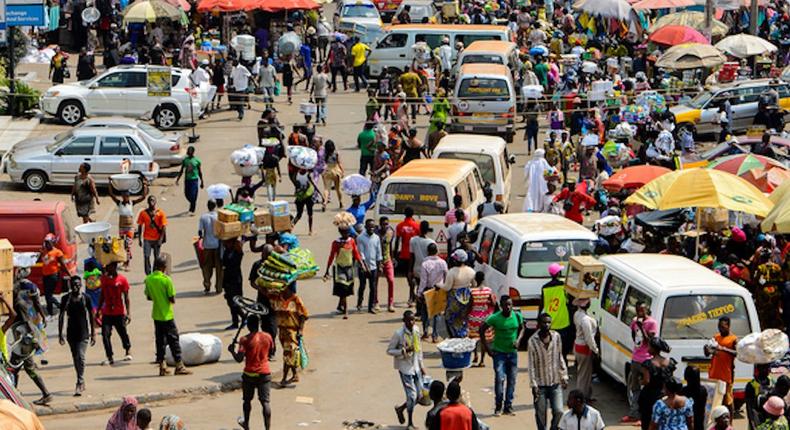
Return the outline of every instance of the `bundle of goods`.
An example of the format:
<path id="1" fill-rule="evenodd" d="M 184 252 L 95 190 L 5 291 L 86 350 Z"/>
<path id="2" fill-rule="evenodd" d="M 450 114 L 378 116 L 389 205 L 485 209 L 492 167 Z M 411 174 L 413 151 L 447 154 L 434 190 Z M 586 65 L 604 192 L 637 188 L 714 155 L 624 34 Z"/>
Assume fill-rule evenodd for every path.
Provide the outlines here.
<path id="1" fill-rule="evenodd" d="M 298 168 L 306 169 L 308 170 L 312 169 L 316 166 L 318 159 L 318 154 L 314 149 L 303 146 L 289 146 L 287 149 L 287 155 L 290 163 Z"/>
<path id="2" fill-rule="evenodd" d="M 788 340 L 788 336 L 780 330 L 776 329 L 767 329 L 761 332 L 752 333 L 739 340 L 736 347 L 737 355 L 738 360 L 745 363 L 754 364 L 767 364 L 781 359 L 790 347 Z"/>
<path id="3" fill-rule="evenodd" d="M 343 178 L 341 182 L 341 190 L 346 194 L 353 196 L 357 196 L 368 193 L 370 191 L 372 183 L 368 178 L 359 174 L 352 174 Z"/>
<path id="4" fill-rule="evenodd" d="M 666 101 L 665 97 L 661 94 L 655 91 L 644 91 L 637 96 L 635 100 L 636 105 L 645 107 L 649 112 L 658 112 L 660 113 L 666 111 L 667 107 Z"/>
<path id="5" fill-rule="evenodd" d="M 471 364 L 471 355 L 476 347 L 477 340 L 468 338 L 451 338 L 440 342 L 437 347 L 441 354 L 442 364 L 445 369 L 461 369 L 468 368 Z"/>
<path id="6" fill-rule="evenodd" d="M 209 185 L 206 190 L 209 199 L 215 200 L 232 201 L 231 187 L 222 183 Z"/>
<path id="7" fill-rule="evenodd" d="M 650 109 L 642 105 L 631 104 L 623 107 L 621 113 L 621 118 L 631 124 L 644 124 L 648 118 L 650 114 Z"/>
<path id="8" fill-rule="evenodd" d="M 119 263 L 123 263 L 127 261 L 127 254 L 124 244 L 124 240 L 119 237 L 103 236 L 95 237 L 93 244 L 94 256 L 99 263 L 103 266 L 113 262 Z"/>
<path id="9" fill-rule="evenodd" d="M 240 176 L 247 177 L 252 176 L 260 172 L 260 165 L 262 161 L 261 153 L 253 147 L 249 145 L 245 145 L 242 149 L 236 150 L 231 153 L 230 160 L 236 174 Z"/>
<path id="10" fill-rule="evenodd" d="M 235 238 L 243 235 L 258 234 L 264 234 L 272 232 L 272 221 L 270 213 L 267 209 L 256 209 L 253 205 L 249 205 L 238 203 L 232 203 L 225 206 L 217 211 L 217 222 L 215 222 L 214 231 L 215 235 L 221 240 L 225 240 Z"/>
<path id="11" fill-rule="evenodd" d="M 301 46 L 301 38 L 296 32 L 291 31 L 285 33 L 278 39 L 277 46 L 277 52 L 281 60 L 288 60 L 300 50 Z"/>
<path id="12" fill-rule="evenodd" d="M 349 229 L 356 224 L 356 218 L 350 213 L 345 211 L 340 213 L 334 216 L 333 223 L 334 225 L 339 228 Z"/>
<path id="13" fill-rule="evenodd" d="M 292 229 L 290 213 L 290 207 L 288 201 L 270 201 L 268 204 L 268 208 L 271 218 L 271 227 L 274 232 L 281 232 L 288 231 Z"/>
<path id="14" fill-rule="evenodd" d="M 272 252 L 258 269 L 258 277 L 255 282 L 257 286 L 268 290 L 275 293 L 280 291 L 296 280 L 308 279 L 316 275 L 319 269 L 312 254 L 309 250 L 302 248 L 294 248 L 286 253 L 280 253 Z"/>
<path id="15" fill-rule="evenodd" d="M 214 335 L 199 333 L 186 333 L 179 336 L 179 341 L 183 363 L 188 366 L 192 366 L 215 362 L 219 360 L 223 348 L 221 339 Z M 167 364 L 171 366 L 176 365 L 169 347 L 167 347 L 165 357 Z"/>

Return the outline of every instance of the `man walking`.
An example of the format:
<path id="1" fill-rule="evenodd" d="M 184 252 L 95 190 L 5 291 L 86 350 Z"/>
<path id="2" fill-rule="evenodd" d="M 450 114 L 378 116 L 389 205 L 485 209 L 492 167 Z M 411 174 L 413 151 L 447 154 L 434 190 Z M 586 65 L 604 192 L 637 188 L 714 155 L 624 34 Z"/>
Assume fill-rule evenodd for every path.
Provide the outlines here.
<path id="1" fill-rule="evenodd" d="M 244 109 L 247 102 L 247 95 L 250 77 L 252 77 L 251 73 L 245 66 L 240 63 L 238 59 L 233 59 L 233 68 L 230 74 L 230 77 L 232 85 L 229 97 L 235 99 L 235 107 L 238 113 L 238 120 L 242 120 L 244 116 Z"/>
<path id="2" fill-rule="evenodd" d="M 562 343 L 559 333 L 550 329 L 552 321 L 551 316 L 543 312 L 538 318 L 538 331 L 528 340 L 528 371 L 535 407 L 537 430 L 546 430 L 547 409 L 550 405 L 552 412 L 552 420 L 549 429 L 557 429 L 563 412 L 562 389 L 567 388 L 568 376 L 567 367 L 562 354 Z"/>
<path id="3" fill-rule="evenodd" d="M 630 325 L 631 331 L 631 335 L 634 345 L 627 384 L 627 394 L 629 405 L 629 413 L 621 419 L 621 423 L 635 423 L 640 420 L 639 403 L 638 401 L 642 384 L 641 380 L 642 376 L 642 363 L 652 358 L 648 347 L 651 338 L 657 335 L 658 331 L 658 322 L 650 316 L 649 311 L 644 301 L 637 301 L 635 305 L 636 315 Z"/>
<path id="4" fill-rule="evenodd" d="M 419 287 L 421 284 L 420 280 L 422 263 L 428 255 L 428 248 L 431 244 L 435 244 L 434 240 L 427 236 L 427 234 L 433 232 L 429 222 L 424 220 L 419 223 L 419 235 L 409 239 L 410 260 L 409 275 L 415 285 Z"/>
<path id="5" fill-rule="evenodd" d="M 394 304 L 394 264 L 392 250 L 394 235 L 394 230 L 389 224 L 389 220 L 386 216 L 382 216 L 379 221 L 378 234 L 381 241 L 382 255 L 382 259 L 380 275 L 386 278 L 388 289 L 388 301 L 387 310 L 391 313 L 395 313 Z"/>
<path id="6" fill-rule="evenodd" d="M 151 264 L 150 259 L 152 252 L 155 260 L 159 258 L 162 244 L 166 242 L 166 233 L 167 219 L 165 213 L 161 210 L 157 208 L 157 200 L 155 196 L 151 195 L 147 200 L 148 207 L 144 210 L 140 212 L 137 219 L 139 244 L 143 247 L 143 254 L 144 270 L 146 275 L 151 274 Z"/>
<path id="7" fill-rule="evenodd" d="M 330 66 L 331 78 L 331 86 L 333 94 L 337 89 L 336 78 L 339 73 L 341 76 L 344 91 L 348 89 L 347 82 L 347 75 L 348 75 L 346 67 L 347 49 L 343 42 L 341 37 L 337 36 L 334 42 L 331 44 L 328 62 Z"/>
<path id="8" fill-rule="evenodd" d="M 420 343 L 419 327 L 415 326 L 415 318 L 412 310 L 406 310 L 403 315 L 403 326 L 396 330 L 392 336 L 386 352 L 393 357 L 394 368 L 398 371 L 406 396 L 406 402 L 394 408 L 400 425 L 406 423 L 406 417 L 404 417 L 404 409 L 408 414 L 408 425 L 407 429 L 412 430 L 416 429 L 413 423 L 413 411 L 418 399 L 418 395 L 421 390 L 421 379 L 425 372 L 423 366 L 423 356 Z"/>
<path id="9" fill-rule="evenodd" d="M 263 99 L 266 109 L 275 110 L 274 105 L 274 95 L 275 89 L 278 79 L 276 69 L 268 57 L 264 57 L 265 64 L 261 66 L 261 69 L 259 75 L 259 79 L 263 94 Z"/>
<path id="10" fill-rule="evenodd" d="M 82 279 L 76 276 L 71 278 L 69 293 L 65 294 L 61 301 L 61 311 L 59 315 L 58 330 L 59 344 L 63 345 L 68 342 L 77 376 L 77 381 L 74 396 L 80 396 L 85 388 L 84 378 L 85 360 L 85 354 L 90 340 L 90 346 L 95 345 L 95 332 L 94 317 L 90 301 L 81 291 Z M 63 327 L 67 315 L 68 319 L 66 337 L 63 334 Z"/>
<path id="11" fill-rule="evenodd" d="M 588 405 L 585 399 L 585 395 L 579 390 L 572 390 L 568 395 L 568 404 L 569 410 L 563 414 L 558 425 L 559 430 L 603 430 L 605 426 L 599 411 Z"/>
<path id="12" fill-rule="evenodd" d="M 185 178 L 184 183 L 184 193 L 186 198 L 189 203 L 189 212 L 190 216 L 194 215 L 198 196 L 198 190 L 204 188 L 204 182 L 201 167 L 201 160 L 194 155 L 195 151 L 195 146 L 188 147 L 186 156 L 183 161 L 175 182 L 177 186 L 183 174 Z"/>
<path id="13" fill-rule="evenodd" d="M 214 232 L 214 226 L 217 221 L 216 202 L 210 199 L 207 204 L 208 212 L 201 215 L 199 223 L 198 234 L 202 240 L 203 252 L 203 257 L 200 263 L 203 277 L 204 294 L 210 294 L 212 274 L 216 273 L 215 280 L 215 290 L 218 295 L 222 290 L 223 273 L 220 255 L 220 242 Z"/>
<path id="14" fill-rule="evenodd" d="M 376 136 L 373 129 L 374 123 L 372 122 L 365 122 L 363 129 L 357 136 L 357 144 L 360 151 L 360 163 L 359 174 L 365 176 L 369 167 L 373 171 L 374 157 L 376 149 Z"/>
<path id="15" fill-rule="evenodd" d="M 396 242 L 393 249 L 399 249 L 398 254 L 399 264 L 403 264 L 403 267 L 411 267 L 410 258 L 411 260 L 411 254 L 409 246 L 411 238 L 419 234 L 420 226 L 418 222 L 413 218 L 414 212 L 412 208 L 408 206 L 404 209 L 404 220 L 397 224 L 395 231 L 396 233 Z M 415 284 L 413 279 L 408 273 L 411 271 L 407 270 L 407 279 L 409 287 L 409 293 L 408 306 L 412 306 L 415 300 Z"/>
<path id="16" fill-rule="evenodd" d="M 363 88 L 367 87 L 368 83 L 365 71 L 367 58 L 368 55 L 371 51 L 370 47 L 363 43 L 359 38 L 355 38 L 356 43 L 352 46 L 351 51 L 353 62 L 353 67 L 355 91 L 358 92 Z"/>
<path id="17" fill-rule="evenodd" d="M 247 317 L 247 327 L 250 333 L 240 339 L 238 350 L 235 349 L 235 340 L 228 346 L 228 350 L 237 362 L 246 361 L 242 375 L 243 413 L 243 419 L 239 421 L 239 425 L 245 430 L 249 429 L 251 406 L 251 402 L 257 390 L 259 400 L 261 404 L 265 429 L 269 430 L 271 422 L 270 390 L 271 376 L 269 364 L 269 355 L 274 343 L 271 335 L 260 330 L 260 321 L 257 315 L 252 314 Z"/>
<path id="18" fill-rule="evenodd" d="M 364 232 L 357 237 L 357 247 L 368 269 L 367 271 L 359 267 L 359 278 L 360 282 L 357 301 L 357 310 L 361 312 L 364 294 L 366 280 L 369 288 L 368 307 L 368 313 L 374 314 L 377 313 L 377 289 L 379 268 L 381 267 L 382 257 L 381 241 L 375 230 L 376 226 L 374 220 L 368 219 L 365 223 Z"/>
<path id="19" fill-rule="evenodd" d="M 502 296 L 500 300 L 500 311 L 493 313 L 481 325 L 478 333 L 486 333 L 489 327 L 494 329 L 494 337 L 490 346 L 481 335 L 481 344 L 484 352 L 492 357 L 494 363 L 495 377 L 495 408 L 494 415 L 498 416 L 503 413 L 507 415 L 515 415 L 512 406 L 518 369 L 517 364 L 517 349 L 522 340 L 525 331 L 521 312 L 514 312 L 512 300 L 509 296 Z M 533 364 L 530 358 L 530 367 Z"/>
<path id="20" fill-rule="evenodd" d="M 439 315 L 435 315 L 432 319 L 429 315 L 426 300 L 424 294 L 431 289 L 443 286 L 448 272 L 448 267 L 446 262 L 438 256 L 438 246 L 434 243 L 429 243 L 427 249 L 427 256 L 422 262 L 420 268 L 419 286 L 416 295 L 416 310 L 421 319 L 423 327 L 423 334 L 422 339 L 427 341 L 428 330 L 433 324 L 432 339 L 435 344 L 438 340 L 438 327 Z"/>
<path id="21" fill-rule="evenodd" d="M 61 273 L 70 274 L 63 251 L 55 246 L 56 240 L 55 234 L 47 233 L 44 238 L 43 245 L 43 251 L 40 258 L 42 264 L 41 269 L 43 285 L 45 294 L 47 314 L 50 317 L 54 317 L 55 308 L 57 304 L 54 295 L 57 285 Z"/>
<path id="22" fill-rule="evenodd" d="M 159 366 L 159 376 L 165 376 L 169 374 L 165 360 L 165 347 L 169 346 L 176 364 L 175 375 L 188 375 L 193 373 L 186 368 L 181 360 L 181 353 L 178 330 L 174 320 L 174 312 L 173 308 L 176 293 L 171 278 L 164 273 L 167 263 L 164 257 L 156 257 L 154 264 L 154 271 L 145 278 L 144 282 L 145 286 L 144 291 L 145 297 L 152 302 L 152 317 L 154 321 L 155 335 L 156 359 Z"/>
<path id="23" fill-rule="evenodd" d="M 98 307 L 101 311 L 102 319 L 102 339 L 106 357 L 102 365 L 114 365 L 114 359 L 111 339 L 113 328 L 116 329 L 121 340 L 125 353 L 124 361 L 130 361 L 132 358 L 130 354 L 131 346 L 130 340 L 127 330 L 131 312 L 129 294 L 129 285 L 127 279 L 117 272 L 117 262 L 112 262 L 104 266 L 104 274 L 100 277 L 101 289 Z"/>
<path id="24" fill-rule="evenodd" d="M 726 385 L 726 389 L 722 403 L 725 406 L 730 410 L 730 415 L 733 416 L 733 392 L 734 370 L 734 362 L 736 355 L 736 345 L 738 340 L 737 336 L 731 333 L 730 328 L 730 317 L 724 316 L 718 320 L 718 328 L 719 332 L 714 337 L 716 344 L 715 346 L 705 345 L 704 352 L 706 356 L 712 356 L 708 375 L 710 379 L 723 381 Z"/>
<path id="25" fill-rule="evenodd" d="M 595 340 L 598 329 L 598 324 L 596 320 L 586 312 L 590 306 L 590 298 L 576 298 L 572 304 L 578 308 L 574 315 L 573 319 L 576 330 L 576 336 L 574 344 L 574 351 L 576 367 L 576 388 L 583 393 L 587 401 L 592 401 L 592 378 L 595 356 L 599 356 L 600 352 Z"/>

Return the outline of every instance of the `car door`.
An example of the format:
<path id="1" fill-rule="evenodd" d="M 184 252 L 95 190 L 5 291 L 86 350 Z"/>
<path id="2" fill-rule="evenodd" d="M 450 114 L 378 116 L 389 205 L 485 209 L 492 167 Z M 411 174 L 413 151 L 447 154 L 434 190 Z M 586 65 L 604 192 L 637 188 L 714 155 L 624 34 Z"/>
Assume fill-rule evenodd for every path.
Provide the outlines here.
<path id="1" fill-rule="evenodd" d="M 121 135 L 108 135 L 99 137 L 99 148 L 97 157 L 92 170 L 92 173 L 96 181 L 102 183 L 109 181 L 109 176 L 116 174 L 121 173 L 121 165 L 125 158 L 132 159 L 132 153 L 128 145 L 125 137 Z"/>
<path id="2" fill-rule="evenodd" d="M 78 136 L 74 137 L 54 152 L 53 159 L 51 165 L 51 173 L 50 178 L 52 182 L 61 183 L 71 183 L 74 177 L 78 172 L 80 164 L 87 162 L 93 167 L 96 136 L 91 135 L 89 136 Z"/>
<path id="3" fill-rule="evenodd" d="M 499 289 L 495 291 L 498 297 L 508 294 L 510 287 L 515 287 L 508 280 L 508 274 L 511 269 L 510 259 L 513 247 L 513 241 L 500 233 L 494 240 L 490 256 L 489 272 L 486 275 L 486 279 L 491 281 L 489 284 Z"/>
<path id="4" fill-rule="evenodd" d="M 493 281 L 494 277 L 499 279 L 504 282 L 504 278 L 501 274 L 498 276 L 492 272 L 490 265 L 491 261 L 491 253 L 496 235 L 495 231 L 489 227 L 484 227 L 480 226 L 481 230 L 479 234 L 479 238 L 477 242 L 477 251 L 480 256 L 481 262 L 476 263 L 476 269 L 484 272 L 485 273 L 488 285 L 501 285 L 502 283 Z"/>
<path id="5" fill-rule="evenodd" d="M 759 97 L 762 91 L 767 89 L 767 87 L 751 87 L 738 90 L 735 97 L 732 102 L 732 122 L 731 126 L 732 130 L 745 130 L 751 127 L 754 123 L 754 119 L 758 111 L 758 103 Z"/>
<path id="6" fill-rule="evenodd" d="M 624 325 L 620 319 L 626 294 L 627 282 L 618 275 L 609 271 L 605 276 L 604 288 L 600 303 L 600 311 L 596 313 L 599 321 L 600 335 L 601 366 L 617 379 L 624 381 L 624 372 L 628 348 L 627 339 L 630 339 L 630 328 Z M 627 358 L 630 361 L 630 354 Z"/>
<path id="7" fill-rule="evenodd" d="M 142 71 L 130 71 L 127 75 L 127 79 L 125 83 L 126 92 L 127 116 L 134 117 L 140 117 L 146 114 L 152 115 L 158 99 L 158 97 L 148 97 L 147 80 L 146 72 Z"/>
<path id="8" fill-rule="evenodd" d="M 93 115 L 99 114 L 112 115 L 124 115 L 127 108 L 127 90 L 126 86 L 131 72 L 125 71 L 117 71 L 106 75 L 90 85 L 86 98 L 88 105 L 88 111 Z"/>

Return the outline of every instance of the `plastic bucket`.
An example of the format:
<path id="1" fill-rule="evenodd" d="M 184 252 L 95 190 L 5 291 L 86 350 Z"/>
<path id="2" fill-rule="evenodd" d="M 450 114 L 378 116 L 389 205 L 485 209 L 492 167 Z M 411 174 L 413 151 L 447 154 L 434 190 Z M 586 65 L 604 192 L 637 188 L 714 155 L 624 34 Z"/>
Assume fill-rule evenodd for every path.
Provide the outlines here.
<path id="1" fill-rule="evenodd" d="M 472 351 L 461 353 L 456 353 L 450 352 L 440 351 L 442 363 L 442 366 L 446 369 L 461 369 L 470 367 L 472 355 Z"/>

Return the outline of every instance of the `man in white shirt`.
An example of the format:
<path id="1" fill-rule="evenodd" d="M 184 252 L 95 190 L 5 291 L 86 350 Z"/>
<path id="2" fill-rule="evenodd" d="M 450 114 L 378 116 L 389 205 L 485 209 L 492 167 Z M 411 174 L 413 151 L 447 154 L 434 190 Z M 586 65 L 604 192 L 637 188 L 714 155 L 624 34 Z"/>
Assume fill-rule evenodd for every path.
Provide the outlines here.
<path id="1" fill-rule="evenodd" d="M 326 125 L 326 100 L 328 95 L 329 83 L 329 77 L 323 64 L 316 65 L 316 72 L 313 76 L 311 82 L 310 94 L 317 106 L 317 120 Z"/>
<path id="2" fill-rule="evenodd" d="M 576 329 L 576 336 L 574 344 L 574 349 L 575 361 L 577 370 L 576 375 L 576 386 L 586 399 L 592 399 L 592 375 L 595 356 L 599 356 L 600 352 L 595 339 L 598 329 L 598 322 L 586 312 L 590 306 L 590 299 L 586 298 L 577 298 L 571 303 L 578 308 L 573 317 L 574 324 Z"/>
<path id="3" fill-rule="evenodd" d="M 600 412 L 591 406 L 587 405 L 583 393 L 579 390 L 572 390 L 568 396 L 568 406 L 570 409 L 563 414 L 558 425 L 559 430 L 602 430 L 606 427 L 601 416 Z"/>
<path id="4" fill-rule="evenodd" d="M 209 63 L 209 59 L 205 59 L 201 61 L 200 66 L 195 69 L 192 73 L 190 77 L 192 82 L 195 87 L 199 87 L 201 83 L 205 82 L 208 83 L 211 77 L 208 69 Z"/>
<path id="5" fill-rule="evenodd" d="M 394 368 L 398 370 L 403 387 L 406 394 L 406 402 L 394 408 L 400 424 L 406 424 L 405 410 L 408 414 L 408 428 L 416 428 L 413 424 L 413 411 L 416 405 L 421 389 L 421 379 L 424 374 L 423 357 L 420 340 L 420 332 L 419 327 L 415 325 L 415 316 L 411 310 L 406 310 L 403 315 L 403 326 L 395 331 L 388 345 L 387 354 L 393 357 Z"/>
<path id="6" fill-rule="evenodd" d="M 230 74 L 232 89 L 230 92 L 230 98 L 235 99 L 235 106 L 238 113 L 238 120 L 242 120 L 244 116 L 244 108 L 246 104 L 249 80 L 252 75 L 250 71 L 235 58 L 233 61 L 233 68 Z"/>
<path id="7" fill-rule="evenodd" d="M 450 40 L 447 36 L 442 39 L 442 43 L 438 50 L 438 57 L 440 62 L 441 72 L 448 71 L 452 68 L 452 49 L 450 46 Z"/>

